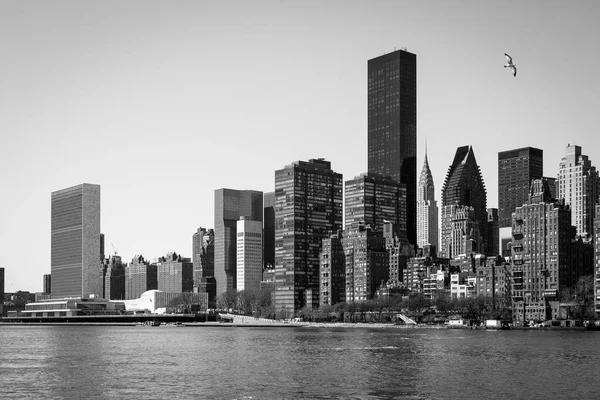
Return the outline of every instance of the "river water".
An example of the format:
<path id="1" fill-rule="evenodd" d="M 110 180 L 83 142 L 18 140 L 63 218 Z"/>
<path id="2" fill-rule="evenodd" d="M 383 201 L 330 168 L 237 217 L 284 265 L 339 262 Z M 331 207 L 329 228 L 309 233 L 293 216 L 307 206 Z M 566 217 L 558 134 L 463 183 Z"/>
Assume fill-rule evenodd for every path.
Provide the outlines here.
<path id="1" fill-rule="evenodd" d="M 578 331 L 485 331 L 430 329 L 303 328 L 184 327 L 45 326 L 0 325 L 0 399 L 189 399 L 482 399 L 600 399 L 600 332 Z"/>

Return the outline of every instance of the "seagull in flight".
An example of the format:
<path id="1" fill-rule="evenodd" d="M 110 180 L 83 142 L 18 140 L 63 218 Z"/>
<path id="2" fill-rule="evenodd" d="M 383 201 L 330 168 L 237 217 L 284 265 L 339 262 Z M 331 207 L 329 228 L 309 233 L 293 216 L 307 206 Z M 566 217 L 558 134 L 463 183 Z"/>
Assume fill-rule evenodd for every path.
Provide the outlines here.
<path id="1" fill-rule="evenodd" d="M 516 70 L 516 65 L 513 64 L 512 57 L 505 53 L 504 54 L 505 56 L 508 64 L 503 67 L 507 68 L 507 67 L 512 70 L 514 78 L 515 76 L 516 78 L 517 68 Z"/>

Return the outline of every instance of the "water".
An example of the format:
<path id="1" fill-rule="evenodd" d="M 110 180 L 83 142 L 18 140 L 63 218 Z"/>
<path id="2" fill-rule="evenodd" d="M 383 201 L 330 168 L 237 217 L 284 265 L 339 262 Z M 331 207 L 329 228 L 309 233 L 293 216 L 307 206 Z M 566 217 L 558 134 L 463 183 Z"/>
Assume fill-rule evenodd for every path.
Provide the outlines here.
<path id="1" fill-rule="evenodd" d="M 585 399 L 600 398 L 600 332 L 578 331 L 488 331 L 407 329 L 319 328 L 148 327 L 74 326 L 0 326 L 0 398 L 71 399 L 302 399 L 524 399 Z"/>

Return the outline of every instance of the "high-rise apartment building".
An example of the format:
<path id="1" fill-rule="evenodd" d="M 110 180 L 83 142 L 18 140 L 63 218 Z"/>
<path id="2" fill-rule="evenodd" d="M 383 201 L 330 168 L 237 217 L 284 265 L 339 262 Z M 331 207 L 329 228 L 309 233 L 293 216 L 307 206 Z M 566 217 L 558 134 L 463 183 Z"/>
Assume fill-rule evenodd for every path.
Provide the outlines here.
<path id="1" fill-rule="evenodd" d="M 532 181 L 529 203 L 517 208 L 513 214 L 512 233 L 512 279 L 513 317 L 516 321 L 558 319 L 560 290 L 574 284 L 574 278 L 571 273 L 571 210 L 566 206 L 551 199 L 547 183 L 542 179 Z"/>
<path id="2" fill-rule="evenodd" d="M 448 249 L 448 258 L 453 258 L 466 254 L 477 253 L 480 248 L 479 244 L 483 241 L 479 225 L 479 221 L 475 218 L 475 212 L 474 207 L 458 205 L 454 209 L 450 219 L 450 237 Z"/>
<path id="3" fill-rule="evenodd" d="M 274 209 L 275 203 L 275 192 L 264 193 L 263 202 L 263 206 L 264 210 L 263 215 L 263 262 L 265 268 L 274 268 L 275 262 L 275 213 Z"/>
<path id="4" fill-rule="evenodd" d="M 243 217 L 237 222 L 237 290 L 256 291 L 260 289 L 260 283 L 262 279 L 263 262 L 262 257 L 262 251 L 263 247 L 262 238 L 262 233 L 263 225 L 261 221 L 254 221 L 248 220 Z"/>
<path id="5" fill-rule="evenodd" d="M 277 312 L 284 310 L 288 316 L 305 306 L 318 307 L 320 253 L 322 240 L 341 229 L 343 221 L 342 208 L 342 175 L 333 171 L 330 162 L 322 159 L 312 159 L 308 161 L 297 161 L 275 172 L 275 243 L 276 259 L 275 266 L 276 286 L 274 298 Z"/>
<path id="6" fill-rule="evenodd" d="M 566 156 L 563 157 L 559 165 L 558 182 L 558 199 L 564 199 L 566 205 L 571 206 L 571 224 L 576 227 L 578 235 L 584 237 L 592 235 L 593 231 L 594 208 L 598 201 L 598 172 L 586 155 L 582 155 L 580 146 L 572 145 L 569 144 L 566 148 Z"/>
<path id="7" fill-rule="evenodd" d="M 407 221 L 407 238 L 411 244 L 416 245 L 417 220 L 416 203 L 416 191 L 417 179 L 416 164 L 417 142 L 417 78 L 416 55 L 404 50 L 400 50 L 368 60 L 368 171 L 382 175 L 387 176 L 406 185 L 407 195 L 406 211 Z"/>
<path id="8" fill-rule="evenodd" d="M 382 233 L 385 221 L 393 222 L 395 230 L 395 235 L 400 238 L 407 239 L 406 218 L 406 185 L 388 177 L 373 173 L 364 173 L 345 183 L 345 226 L 349 227 L 356 224 L 362 224 L 370 226 L 373 231 Z"/>
<path id="9" fill-rule="evenodd" d="M 43 277 L 43 294 L 46 295 L 50 295 L 51 293 L 51 274 L 44 274 Z"/>
<path id="10" fill-rule="evenodd" d="M 237 222 L 242 216 L 254 221 L 263 221 L 263 193 L 260 191 L 224 189 L 215 189 L 215 246 L 214 261 L 215 269 L 214 274 L 217 286 L 216 296 L 222 293 L 236 288 L 237 278 Z"/>
<path id="11" fill-rule="evenodd" d="M 425 160 L 420 174 L 417 192 L 417 247 L 422 248 L 427 244 L 435 246 L 436 249 L 439 249 L 438 242 L 439 233 L 438 220 L 438 207 L 435 198 L 435 189 L 432 174 L 428 162 L 427 153 L 425 153 Z"/>
<path id="12" fill-rule="evenodd" d="M 194 269 L 194 288 L 198 288 L 201 284 L 202 278 L 213 277 L 214 275 L 214 230 L 199 227 L 193 236 L 193 254 L 192 258 Z"/>
<path id="13" fill-rule="evenodd" d="M 125 267 L 120 256 L 116 255 L 112 255 L 102 263 L 103 281 L 103 290 L 102 297 L 111 300 L 125 300 Z"/>
<path id="14" fill-rule="evenodd" d="M 451 223 L 454 213 L 451 207 L 462 206 L 472 207 L 474 212 L 474 218 L 477 222 L 481 241 L 477 244 L 476 252 L 481 253 L 485 252 L 487 241 L 487 198 L 485 184 L 471 146 L 462 146 L 457 149 L 453 162 L 449 168 L 442 190 L 442 211 L 440 251 L 438 253 L 441 257 L 450 258 L 450 251 L 449 247 L 451 231 Z"/>
<path id="15" fill-rule="evenodd" d="M 322 249 L 320 255 L 320 295 L 319 299 L 320 305 L 333 305 L 341 302 L 345 302 L 346 278 L 346 260 L 342 243 L 343 233 L 340 231 L 323 240 L 322 243 Z"/>
<path id="16" fill-rule="evenodd" d="M 157 265 L 148 261 L 141 255 L 136 255 L 125 269 L 125 283 L 126 287 L 125 292 L 125 300 L 140 298 L 143 293 L 150 290 L 154 290 L 158 289 L 157 272 Z"/>
<path id="17" fill-rule="evenodd" d="M 83 184 L 53 192 L 51 196 L 51 273 L 53 282 L 52 293 L 52 298 L 102 296 L 102 288 L 100 226 L 100 185 Z"/>
<path id="18" fill-rule="evenodd" d="M 170 253 L 163 257 L 160 257 L 157 263 L 157 272 L 158 290 L 170 293 L 193 292 L 193 264 L 189 258 L 184 258 L 174 252 Z"/>

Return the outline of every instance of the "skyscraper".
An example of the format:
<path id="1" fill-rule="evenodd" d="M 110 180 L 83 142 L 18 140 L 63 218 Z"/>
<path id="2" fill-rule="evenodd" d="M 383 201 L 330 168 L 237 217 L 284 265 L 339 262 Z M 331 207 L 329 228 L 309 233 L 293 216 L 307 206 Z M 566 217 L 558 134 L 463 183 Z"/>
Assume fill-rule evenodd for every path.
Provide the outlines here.
<path id="1" fill-rule="evenodd" d="M 559 165 L 558 182 L 558 199 L 565 199 L 565 204 L 571 206 L 571 224 L 576 227 L 578 235 L 584 237 L 593 233 L 594 208 L 598 200 L 598 172 L 586 155 L 581 155 L 581 146 L 571 145 L 566 146 L 566 156 L 563 157 Z"/>
<path id="2" fill-rule="evenodd" d="M 320 252 L 323 240 L 342 228 L 342 175 L 333 171 L 330 162 L 322 159 L 312 159 L 308 161 L 297 161 L 275 172 L 275 249 L 276 253 L 275 272 L 276 287 L 275 292 L 275 307 L 277 312 L 285 311 L 287 316 L 305 306 L 318 307 Z"/>
<path id="3" fill-rule="evenodd" d="M 152 264 L 144 259 L 143 255 L 136 255 L 125 269 L 125 299 L 137 299 L 146 291 L 158 289 L 157 266 L 155 263 Z"/>
<path id="4" fill-rule="evenodd" d="M 482 253 L 486 251 L 487 235 L 487 198 L 485 186 L 480 170 L 475 158 L 473 150 L 471 146 L 464 146 L 457 149 L 453 162 L 449 168 L 442 190 L 442 219 L 441 228 L 442 232 L 440 254 L 443 257 L 449 257 L 449 247 L 451 231 L 451 222 L 453 217 L 453 213 L 449 208 L 459 206 L 466 206 L 473 207 L 473 217 L 478 222 L 479 233 L 481 236 L 481 243 L 476 243 L 477 248 L 476 252 Z"/>
<path id="5" fill-rule="evenodd" d="M 275 213 L 274 209 L 275 203 L 275 192 L 264 193 L 263 202 L 264 211 L 263 216 L 263 262 L 265 268 L 274 268 L 275 262 Z"/>
<path id="6" fill-rule="evenodd" d="M 435 199 L 435 191 L 433 177 L 428 163 L 427 152 L 426 152 L 423 167 L 420 175 L 417 193 L 417 247 L 422 248 L 427 244 L 433 245 L 439 251 L 438 238 L 439 234 L 438 227 L 438 210 L 437 203 Z"/>
<path id="7" fill-rule="evenodd" d="M 595 252 L 594 275 L 595 279 L 594 282 L 594 289 L 595 311 L 600 314 L 600 204 L 597 204 L 595 210 L 594 233 L 594 254 Z"/>
<path id="8" fill-rule="evenodd" d="M 237 221 L 243 216 L 250 220 L 263 222 L 263 193 L 259 191 L 224 189 L 215 189 L 215 252 L 214 256 L 215 262 L 215 276 L 217 287 L 216 296 L 228 290 L 236 289 L 237 277 L 237 264 L 236 260 L 237 250 Z"/>
<path id="9" fill-rule="evenodd" d="M 260 289 L 260 283 L 262 279 L 262 271 L 263 267 L 262 254 L 263 245 L 262 242 L 262 222 L 248 220 L 242 217 L 237 223 L 237 290 L 256 291 Z"/>
<path id="10" fill-rule="evenodd" d="M 373 173 L 365 173 L 345 182 L 345 226 L 349 227 L 355 224 L 366 224 L 375 232 L 383 233 L 384 221 L 392 222 L 396 230 L 394 233 L 400 238 L 406 239 L 407 232 L 406 227 L 406 185 L 387 177 Z"/>
<path id="11" fill-rule="evenodd" d="M 500 245 L 499 234 L 499 225 L 498 208 L 488 208 L 487 233 L 487 246 L 486 255 L 492 256 L 496 256 L 501 255 L 499 245 Z"/>
<path id="12" fill-rule="evenodd" d="M 193 237 L 193 254 L 192 258 L 194 269 L 194 288 L 198 288 L 202 282 L 202 278 L 213 277 L 214 275 L 214 230 L 199 227 Z"/>
<path id="13" fill-rule="evenodd" d="M 52 298 L 102 296 L 102 286 L 100 230 L 100 185 L 84 184 L 56 191 L 51 194 L 51 258 Z"/>
<path id="14" fill-rule="evenodd" d="M 193 292 L 193 264 L 191 259 L 182 257 L 174 252 L 172 252 L 163 257 L 160 257 L 157 263 L 157 276 L 158 290 L 170 293 Z"/>
<path id="15" fill-rule="evenodd" d="M 416 55 L 404 50 L 400 50 L 372 59 L 368 61 L 368 171 L 392 178 L 406 185 L 407 195 L 407 237 L 410 243 L 415 245 L 417 240 L 416 235 L 416 189 L 417 181 L 416 174 L 417 118 L 416 106 L 417 102 L 417 80 Z"/>
<path id="16" fill-rule="evenodd" d="M 510 256 L 510 252 L 509 245 L 512 240 L 511 230 L 512 222 L 512 214 L 518 206 L 520 207 L 528 202 L 531 182 L 536 179 L 541 179 L 543 175 L 543 150 L 530 147 L 525 147 L 516 149 L 504 151 L 498 153 L 498 200 L 499 252 L 504 256 Z"/>

